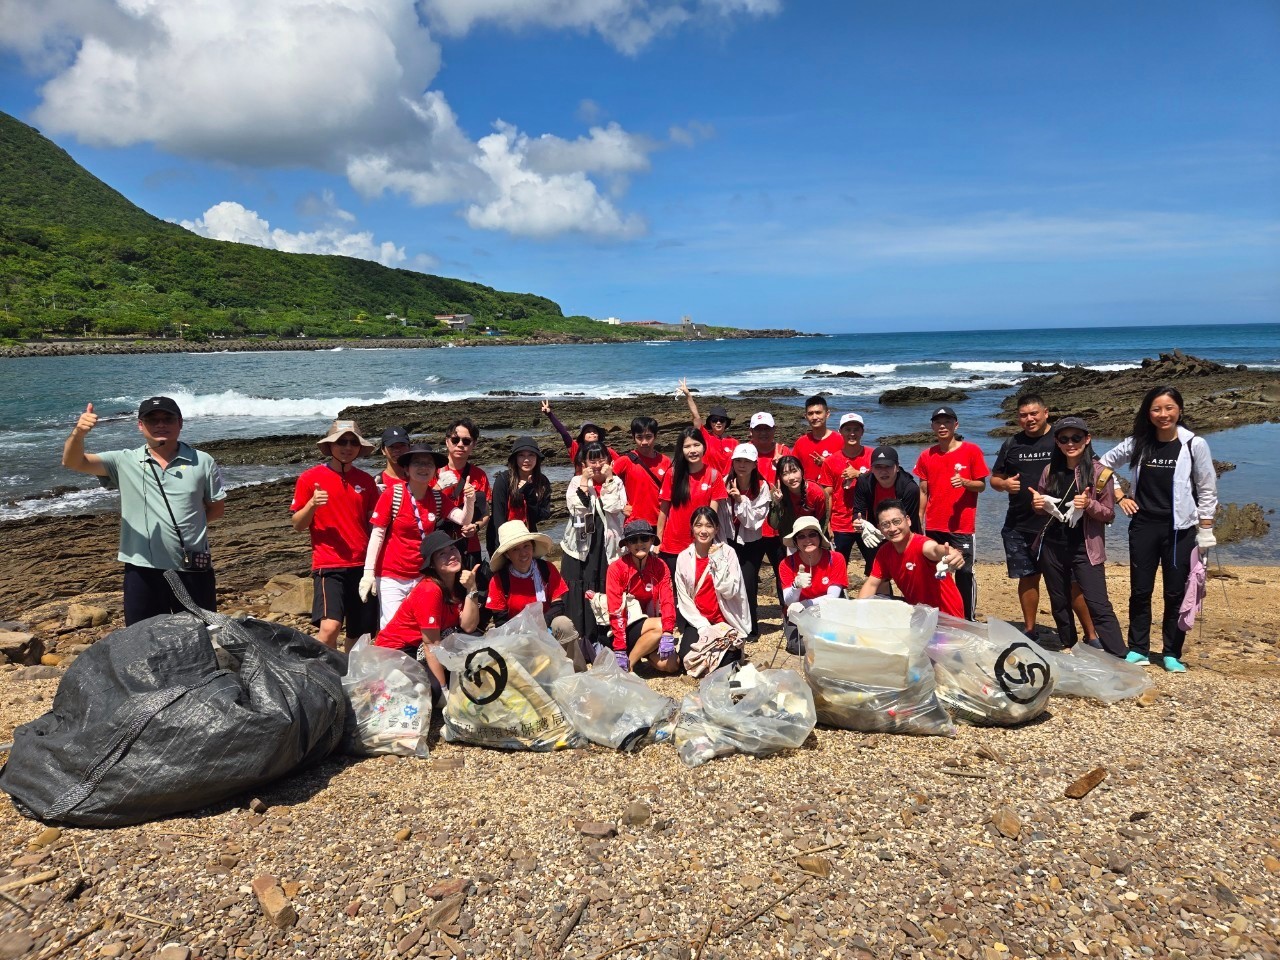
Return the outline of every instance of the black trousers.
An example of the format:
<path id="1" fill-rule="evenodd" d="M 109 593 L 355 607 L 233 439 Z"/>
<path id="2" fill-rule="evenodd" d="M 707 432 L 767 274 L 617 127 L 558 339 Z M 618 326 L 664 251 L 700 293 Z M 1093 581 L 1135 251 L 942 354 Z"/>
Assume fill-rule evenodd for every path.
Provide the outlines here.
<path id="1" fill-rule="evenodd" d="M 975 620 L 976 600 L 976 578 L 974 572 L 975 548 L 975 538 L 973 534 L 960 534 L 926 529 L 926 537 L 938 543 L 951 545 L 962 553 L 964 560 L 963 566 L 953 572 L 954 581 L 962 597 L 965 619 L 971 621 Z"/>
<path id="2" fill-rule="evenodd" d="M 1083 537 L 1064 540 L 1045 539 L 1039 553 L 1038 568 L 1044 580 L 1059 638 L 1064 648 L 1070 649 L 1078 639 L 1072 604 L 1072 582 L 1079 584 L 1100 641 L 1107 652 L 1122 659 L 1127 651 L 1112 604 L 1108 597 L 1104 567 L 1089 562 Z"/>
<path id="3" fill-rule="evenodd" d="M 1130 519 L 1129 530 L 1130 574 L 1131 583 L 1128 638 L 1130 650 L 1146 655 L 1151 653 L 1152 600 L 1157 566 L 1161 569 L 1164 601 L 1162 621 L 1162 655 L 1182 659 L 1185 634 L 1177 625 L 1179 610 L 1190 572 L 1190 554 L 1195 545 L 1195 526 L 1175 531 L 1167 518 L 1149 517 L 1140 512 Z"/>
<path id="4" fill-rule="evenodd" d="M 155 616 L 186 611 L 178 601 L 166 580 L 164 570 L 125 564 L 123 588 L 125 623 L 130 625 Z M 212 571 L 196 572 L 179 571 L 179 576 L 191 597 L 201 608 L 216 612 L 216 589 L 215 576 Z"/>
<path id="5" fill-rule="evenodd" d="M 734 542 L 732 546 L 738 558 L 748 599 L 751 622 L 751 636 L 759 636 L 760 631 L 758 609 L 759 574 L 766 555 L 766 544 L 763 538 L 744 544 Z"/>

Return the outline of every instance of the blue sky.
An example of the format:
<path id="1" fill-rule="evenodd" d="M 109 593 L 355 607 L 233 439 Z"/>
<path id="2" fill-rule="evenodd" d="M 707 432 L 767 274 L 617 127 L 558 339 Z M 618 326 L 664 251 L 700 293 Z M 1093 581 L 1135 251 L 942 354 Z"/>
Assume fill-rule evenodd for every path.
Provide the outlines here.
<path id="1" fill-rule="evenodd" d="M 421 0 L 152 0 L 144 17 L 112 0 L 5 0 L 0 5 L 0 108 L 40 127 L 90 170 L 148 211 L 211 235 L 306 251 L 341 252 L 552 297 L 571 313 L 832 331 L 1280 321 L 1280 6 L 1271 0 L 1220 3 L 801 3 L 796 0 Z"/>

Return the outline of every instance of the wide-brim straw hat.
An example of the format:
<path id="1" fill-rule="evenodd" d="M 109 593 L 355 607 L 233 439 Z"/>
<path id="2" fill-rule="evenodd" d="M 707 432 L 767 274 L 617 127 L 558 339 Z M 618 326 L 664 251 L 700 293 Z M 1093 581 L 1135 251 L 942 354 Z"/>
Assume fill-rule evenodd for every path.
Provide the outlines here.
<path id="1" fill-rule="evenodd" d="M 344 435 L 349 433 L 355 436 L 361 445 L 360 456 L 369 456 L 376 447 L 362 436 L 354 420 L 335 419 L 332 423 L 327 434 L 317 441 L 317 445 L 327 456 L 331 455 L 330 445 Z"/>
<path id="2" fill-rule="evenodd" d="M 527 542 L 534 543 L 534 559 L 540 559 L 546 557 L 553 547 L 553 541 L 547 535 L 530 531 L 523 521 L 517 519 L 505 522 L 498 528 L 498 537 L 499 545 L 490 557 L 490 569 L 496 571 L 502 569 L 508 562 L 506 554 L 511 548 Z"/>
<path id="3" fill-rule="evenodd" d="M 789 535 L 784 538 L 784 543 L 789 550 L 797 550 L 795 539 L 797 533 L 807 529 L 812 529 L 816 531 L 824 548 L 830 550 L 832 545 L 823 532 L 820 524 L 814 516 L 803 516 L 796 520 Z"/>

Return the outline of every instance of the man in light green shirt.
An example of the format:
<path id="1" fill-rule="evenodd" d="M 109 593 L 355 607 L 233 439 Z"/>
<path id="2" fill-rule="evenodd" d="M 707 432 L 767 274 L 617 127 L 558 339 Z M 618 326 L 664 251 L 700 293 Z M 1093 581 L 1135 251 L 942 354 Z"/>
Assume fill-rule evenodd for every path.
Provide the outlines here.
<path id="1" fill-rule="evenodd" d="M 215 578 L 208 550 L 207 525 L 223 516 L 226 496 L 215 460 L 179 440 L 183 417 L 176 403 L 168 397 L 151 397 L 139 406 L 138 429 L 147 442 L 142 447 L 94 454 L 85 452 L 84 439 L 99 421 L 90 402 L 65 443 L 61 463 L 71 470 L 98 477 L 104 487 L 121 490 L 121 526 L 119 560 L 125 564 L 124 603 L 126 624 L 183 609 L 164 578 L 165 570 L 176 570 L 194 600 L 205 609 L 216 610 Z"/>

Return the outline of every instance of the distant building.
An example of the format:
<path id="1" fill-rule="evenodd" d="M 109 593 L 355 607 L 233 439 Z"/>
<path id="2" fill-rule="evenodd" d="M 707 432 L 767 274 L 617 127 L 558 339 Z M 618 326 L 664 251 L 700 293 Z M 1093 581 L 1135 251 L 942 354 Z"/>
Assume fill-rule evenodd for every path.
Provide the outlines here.
<path id="1" fill-rule="evenodd" d="M 624 322 L 618 318 L 613 316 L 605 318 L 597 318 L 597 322 L 599 322 L 611 325 L 620 325 Z"/>
<path id="2" fill-rule="evenodd" d="M 450 314 L 446 315 L 435 315 L 434 319 L 454 331 L 465 331 L 475 322 L 474 317 L 470 314 Z"/>

